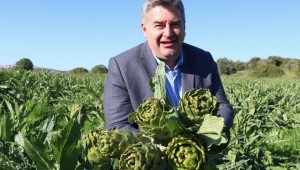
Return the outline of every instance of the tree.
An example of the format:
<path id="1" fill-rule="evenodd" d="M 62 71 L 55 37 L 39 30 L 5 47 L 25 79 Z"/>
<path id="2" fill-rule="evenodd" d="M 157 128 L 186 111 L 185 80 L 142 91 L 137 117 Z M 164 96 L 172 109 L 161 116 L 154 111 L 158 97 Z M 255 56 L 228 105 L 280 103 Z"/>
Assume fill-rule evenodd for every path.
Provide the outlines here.
<path id="1" fill-rule="evenodd" d="M 226 58 L 219 58 L 217 61 L 218 66 L 219 70 L 220 73 L 223 74 L 229 75 L 232 74 L 236 73 L 236 70 L 234 64 L 231 60 L 229 60 Z"/>
<path id="2" fill-rule="evenodd" d="M 108 72 L 108 69 L 103 65 L 97 65 L 93 67 L 91 71 L 93 74 L 97 74 L 106 73 Z"/>
<path id="3" fill-rule="evenodd" d="M 279 67 L 282 63 L 283 65 L 283 58 L 278 56 L 269 56 L 268 59 L 269 60 L 276 66 Z"/>
<path id="4" fill-rule="evenodd" d="M 267 61 L 261 61 L 257 63 L 257 67 L 253 70 L 253 75 L 257 77 L 280 77 L 286 74 L 285 73 L 282 69 L 281 69 L 272 63 L 271 63 Z"/>
<path id="5" fill-rule="evenodd" d="M 16 62 L 15 67 L 16 70 L 26 70 L 30 71 L 28 70 L 32 71 L 33 69 L 33 64 L 30 59 L 26 58 L 24 58 L 20 59 L 20 60 Z"/>
<path id="6" fill-rule="evenodd" d="M 88 70 L 85 68 L 82 67 L 78 67 L 73 69 L 69 72 L 73 73 L 78 74 L 84 73 L 88 73 Z"/>
<path id="7" fill-rule="evenodd" d="M 240 71 L 245 70 L 246 66 L 246 63 L 243 62 L 239 60 L 235 62 L 234 63 L 234 64 L 236 71 Z"/>
<path id="8" fill-rule="evenodd" d="M 248 68 L 251 69 L 255 69 L 257 67 L 257 63 L 261 60 L 259 57 L 252 57 L 248 63 Z"/>

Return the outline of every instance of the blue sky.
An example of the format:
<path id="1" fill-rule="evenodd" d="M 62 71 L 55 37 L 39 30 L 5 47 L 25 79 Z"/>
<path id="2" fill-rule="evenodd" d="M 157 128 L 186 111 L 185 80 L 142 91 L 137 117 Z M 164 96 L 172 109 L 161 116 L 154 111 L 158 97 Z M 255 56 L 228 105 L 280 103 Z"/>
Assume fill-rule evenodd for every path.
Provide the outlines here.
<path id="1" fill-rule="evenodd" d="M 89 69 L 98 64 L 108 65 L 108 59 L 145 41 L 140 28 L 142 0 L 111 0 L 107 1 L 95 0 L 0 0 L 0 65 L 15 64 L 20 58 L 29 58 L 35 66 L 51 68 L 59 70 L 69 70 L 76 67 L 84 67 Z M 300 59 L 300 1 L 296 0 L 213 0 L 209 1 L 199 0 L 184 0 L 186 15 L 186 35 L 185 42 L 211 52 L 215 60 L 225 57 L 234 61 L 248 61 L 253 57 L 267 58 L 272 55 Z"/>

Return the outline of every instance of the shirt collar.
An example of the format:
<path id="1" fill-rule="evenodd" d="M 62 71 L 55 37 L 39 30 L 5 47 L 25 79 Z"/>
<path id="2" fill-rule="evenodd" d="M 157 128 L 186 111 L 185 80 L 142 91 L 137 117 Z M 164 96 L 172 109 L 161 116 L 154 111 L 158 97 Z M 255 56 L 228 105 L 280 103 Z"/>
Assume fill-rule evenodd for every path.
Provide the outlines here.
<path id="1" fill-rule="evenodd" d="M 176 69 L 183 64 L 183 58 L 184 56 L 182 51 L 181 53 L 174 68 L 174 71 Z M 152 51 L 152 53 L 155 59 L 158 64 L 162 61 L 161 60 L 160 61 Z M 170 69 L 166 64 L 166 68 L 170 70 Z"/>

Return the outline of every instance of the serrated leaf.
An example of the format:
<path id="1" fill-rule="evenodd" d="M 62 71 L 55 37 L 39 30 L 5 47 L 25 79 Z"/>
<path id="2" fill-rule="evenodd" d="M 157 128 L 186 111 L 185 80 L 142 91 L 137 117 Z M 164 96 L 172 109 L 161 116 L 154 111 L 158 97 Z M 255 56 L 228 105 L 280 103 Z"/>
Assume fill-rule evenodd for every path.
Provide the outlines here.
<path id="1" fill-rule="evenodd" d="M 80 114 L 77 112 L 78 115 L 74 116 L 68 123 L 67 126 L 62 129 L 61 134 L 57 135 L 54 139 L 52 146 L 54 153 L 55 158 L 58 163 L 60 164 L 60 168 L 63 169 L 74 169 L 77 163 L 78 158 L 79 156 L 80 150 L 78 147 L 78 142 L 81 136 L 80 133 L 80 125 L 76 118 Z"/>
<path id="2" fill-rule="evenodd" d="M 37 169 L 40 170 L 51 170 L 55 168 L 51 167 L 51 163 L 49 159 L 47 159 L 48 157 L 48 155 L 44 155 L 43 153 L 39 151 L 39 148 L 32 143 L 25 137 L 24 138 L 24 148 L 26 152 L 31 159 L 34 163 Z"/>
<path id="3" fill-rule="evenodd" d="M 219 117 L 207 114 L 207 115 L 204 116 L 204 120 L 197 133 L 203 141 L 208 147 L 212 145 L 212 144 L 217 145 L 219 145 L 223 143 L 226 143 L 227 141 L 226 137 L 222 135 L 222 133 L 224 126 L 224 119 L 221 117 Z"/>
<path id="4" fill-rule="evenodd" d="M 168 127 L 171 132 L 171 137 L 174 137 L 180 134 L 181 133 L 185 132 L 185 130 L 184 126 L 177 117 L 177 116 L 172 115 L 167 117 L 167 121 Z"/>

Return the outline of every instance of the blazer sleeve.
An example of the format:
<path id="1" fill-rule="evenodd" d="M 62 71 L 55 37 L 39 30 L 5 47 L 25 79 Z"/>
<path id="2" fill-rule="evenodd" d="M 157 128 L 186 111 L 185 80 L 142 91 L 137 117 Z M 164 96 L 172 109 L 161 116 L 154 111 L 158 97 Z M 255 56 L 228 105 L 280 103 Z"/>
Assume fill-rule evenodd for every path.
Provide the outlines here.
<path id="1" fill-rule="evenodd" d="M 108 69 L 109 70 L 106 78 L 104 87 L 103 98 L 104 113 L 106 121 L 106 128 L 110 130 L 117 129 L 122 129 L 130 131 L 137 131 L 137 126 L 133 125 L 128 122 L 128 114 L 132 112 L 133 112 L 133 108 L 131 104 L 130 99 L 126 85 L 120 69 L 116 59 L 115 58 L 111 58 L 109 62 Z"/>
<path id="2" fill-rule="evenodd" d="M 226 127 L 231 128 L 233 123 L 234 116 L 234 112 L 232 107 L 227 99 L 219 74 L 218 69 L 216 62 L 214 62 L 212 81 L 213 83 L 212 91 L 214 92 L 220 105 L 220 109 L 217 114 L 222 117 L 223 117 L 226 125 Z"/>

